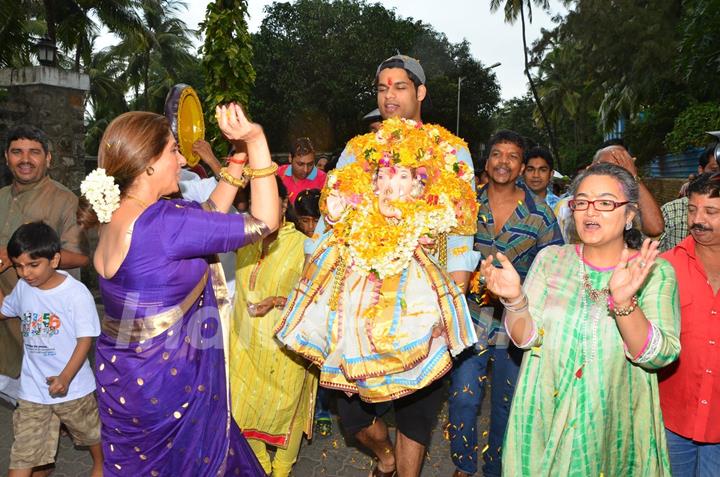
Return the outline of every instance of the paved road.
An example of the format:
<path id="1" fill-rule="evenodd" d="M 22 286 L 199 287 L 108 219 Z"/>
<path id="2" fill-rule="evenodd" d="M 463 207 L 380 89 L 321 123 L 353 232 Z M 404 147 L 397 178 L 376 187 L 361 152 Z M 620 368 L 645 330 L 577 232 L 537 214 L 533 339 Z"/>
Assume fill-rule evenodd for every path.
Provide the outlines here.
<path id="1" fill-rule="evenodd" d="M 316 438 L 312 442 L 304 441 L 298 460 L 294 468 L 294 476 L 299 477 L 367 477 L 373 463 L 372 459 L 341 437 L 338 429 L 337 422 L 333 422 L 334 435 L 330 438 Z M 421 477 L 450 477 L 454 469 L 450 456 L 449 442 L 444 438 L 444 430 L 448 422 L 447 407 L 444 405 L 433 432 L 432 442 L 426 457 Z M 478 427 L 482 441 L 478 448 L 483 449 L 486 439 L 484 435 L 489 426 L 487 414 L 489 410 L 489 396 L 483 404 L 483 415 L 479 418 Z M 481 477 L 482 473 L 476 474 Z"/>
<path id="2" fill-rule="evenodd" d="M 312 442 L 304 441 L 292 475 L 296 477 L 367 477 L 372 464 L 371 458 L 349 443 L 343 438 L 336 419 L 333 418 L 333 435 L 326 438 L 316 437 Z M 448 421 L 445 405 L 434 428 L 431 447 L 427 453 L 421 477 L 451 477 L 454 468 L 450 458 L 449 443 L 444 437 L 444 429 Z M 91 460 L 88 451 L 74 448 L 71 439 L 67 436 L 61 436 L 56 468 L 53 477 L 76 477 L 89 475 Z M 0 475 L 6 475 L 9 462 L 9 455 L 12 442 L 12 408 L 0 400 Z M 482 437 L 488 429 L 489 391 L 483 404 L 483 412 L 477 424 Z M 478 448 L 483 449 L 485 438 Z"/>
<path id="3" fill-rule="evenodd" d="M 316 437 L 312 442 L 304 440 L 300 451 L 298 460 L 294 467 L 292 477 L 367 477 L 372 465 L 372 459 L 351 443 L 344 439 L 335 416 L 333 416 L 333 436 L 325 438 Z M 444 430 L 448 421 L 447 408 L 445 404 L 439 416 L 433 432 L 432 442 L 427 453 L 421 477 L 450 477 L 454 469 L 450 456 L 449 443 L 444 436 Z M 91 467 L 91 460 L 88 451 L 74 448 L 70 436 L 61 436 L 55 471 L 52 477 L 72 477 L 87 476 Z M 12 420 L 12 407 L 0 398 L 0 476 L 6 475 L 9 462 L 10 449 L 13 441 Z M 481 441 L 479 449 L 483 448 L 486 440 L 484 435 L 490 425 L 488 420 L 490 388 L 488 386 L 482 408 L 482 414 L 478 422 Z"/>

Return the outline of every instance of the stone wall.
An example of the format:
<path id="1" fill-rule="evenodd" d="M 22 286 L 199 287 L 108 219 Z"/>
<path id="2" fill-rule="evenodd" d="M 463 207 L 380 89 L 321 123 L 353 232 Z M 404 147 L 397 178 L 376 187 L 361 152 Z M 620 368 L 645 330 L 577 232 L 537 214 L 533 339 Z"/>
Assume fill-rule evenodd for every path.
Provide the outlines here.
<path id="1" fill-rule="evenodd" d="M 80 181 L 85 177 L 84 163 L 85 152 L 83 144 L 85 136 L 84 115 L 86 94 L 89 88 L 89 79 L 87 75 L 58 69 L 51 67 L 38 66 L 19 69 L 0 69 L 0 142 L 4 150 L 8 130 L 17 124 L 25 123 L 38 127 L 46 132 L 50 138 L 52 158 L 50 170 L 51 177 L 78 193 Z M 1 166 L 5 169 L 5 160 Z"/>
<path id="2" fill-rule="evenodd" d="M 79 194 L 80 181 L 86 176 L 84 143 L 85 135 L 84 118 L 86 94 L 89 89 L 89 79 L 87 75 L 58 69 L 52 67 L 36 66 L 17 69 L 0 69 L 0 143 L 4 153 L 8 131 L 17 124 L 26 123 L 40 128 L 49 136 L 52 159 L 49 173 L 51 177 Z M 93 267 L 89 266 L 82 270 L 82 279 L 90 289 L 97 293 L 97 277 Z M 0 187 L 9 184 L 11 177 L 3 159 L 0 163 Z M 91 235 L 91 241 L 95 238 Z"/>

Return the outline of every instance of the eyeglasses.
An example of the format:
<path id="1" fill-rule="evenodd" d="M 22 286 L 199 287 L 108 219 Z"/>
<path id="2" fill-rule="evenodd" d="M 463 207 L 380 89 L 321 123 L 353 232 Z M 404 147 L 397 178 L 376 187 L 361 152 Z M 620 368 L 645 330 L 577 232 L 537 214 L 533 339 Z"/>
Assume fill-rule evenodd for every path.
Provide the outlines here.
<path id="1" fill-rule="evenodd" d="M 617 202 L 612 200 L 606 199 L 587 200 L 583 199 L 572 199 L 568 201 L 569 208 L 573 211 L 583 211 L 588 209 L 591 204 L 592 204 L 595 210 L 601 212 L 605 212 L 612 211 L 619 207 L 630 203 L 630 201 Z"/>

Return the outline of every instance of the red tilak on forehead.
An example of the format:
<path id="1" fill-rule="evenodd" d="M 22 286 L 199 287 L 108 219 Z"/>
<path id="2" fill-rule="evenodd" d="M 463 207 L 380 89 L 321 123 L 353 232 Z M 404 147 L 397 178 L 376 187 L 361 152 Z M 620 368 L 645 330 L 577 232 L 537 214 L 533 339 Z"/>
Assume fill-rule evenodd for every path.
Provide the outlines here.
<path id="1" fill-rule="evenodd" d="M 393 83 L 392 78 L 388 78 L 388 86 L 392 86 Z"/>

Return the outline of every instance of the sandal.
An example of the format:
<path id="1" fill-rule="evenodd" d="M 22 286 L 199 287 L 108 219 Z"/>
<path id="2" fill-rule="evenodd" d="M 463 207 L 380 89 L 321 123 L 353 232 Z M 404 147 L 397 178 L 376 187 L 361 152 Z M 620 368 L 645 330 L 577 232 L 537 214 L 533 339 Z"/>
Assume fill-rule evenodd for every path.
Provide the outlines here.
<path id="1" fill-rule="evenodd" d="M 323 417 L 315 419 L 315 430 L 319 436 L 323 437 L 327 437 L 332 435 L 332 420 L 328 417 Z"/>
<path id="2" fill-rule="evenodd" d="M 380 470 L 378 466 L 379 462 L 376 462 L 369 477 L 396 477 L 397 473 L 396 469 L 394 469 L 390 471 L 385 472 Z"/>

